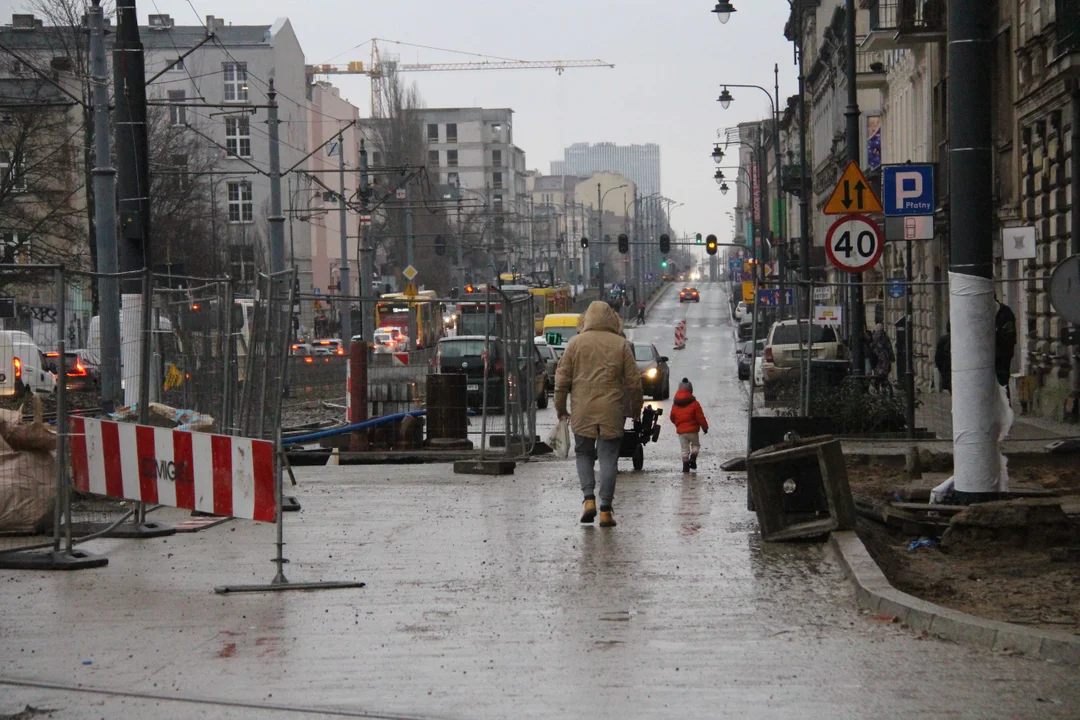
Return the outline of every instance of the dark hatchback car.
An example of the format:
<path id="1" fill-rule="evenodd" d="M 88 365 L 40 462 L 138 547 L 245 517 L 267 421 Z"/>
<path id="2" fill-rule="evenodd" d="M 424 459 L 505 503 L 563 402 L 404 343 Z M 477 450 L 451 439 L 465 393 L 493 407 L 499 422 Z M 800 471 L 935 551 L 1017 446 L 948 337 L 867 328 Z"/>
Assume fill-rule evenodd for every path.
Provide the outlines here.
<path id="1" fill-rule="evenodd" d="M 65 352 L 65 377 L 66 389 L 76 391 L 96 390 L 100 382 L 100 376 L 98 363 L 92 360 L 86 352 L 81 350 Z M 52 351 L 45 354 L 47 369 L 59 378 L 59 351 Z"/>
<path id="2" fill-rule="evenodd" d="M 486 344 L 490 352 L 490 358 L 487 375 L 487 407 L 497 412 L 505 411 L 506 404 L 506 391 L 509 387 L 512 400 L 517 390 L 516 372 L 507 377 L 506 349 L 501 339 L 491 338 L 485 344 L 485 337 L 481 336 L 461 336 L 441 339 L 437 344 L 434 364 L 441 373 L 460 373 L 466 375 L 467 406 L 471 409 L 481 410 L 484 405 L 484 353 Z M 543 409 L 548 406 L 548 398 L 543 359 L 531 343 L 523 351 L 533 351 L 534 383 L 535 397 L 538 408 Z"/>
<path id="3" fill-rule="evenodd" d="M 741 380 L 749 380 L 751 371 L 752 357 L 756 355 L 752 351 L 754 343 L 747 341 L 736 351 L 737 361 L 738 378 Z M 764 338 L 757 341 L 757 348 L 756 357 L 762 357 L 766 342 Z"/>
<path id="4" fill-rule="evenodd" d="M 670 372 L 668 364 L 668 357 L 660 355 L 655 345 L 648 343 L 633 342 L 632 346 L 637 367 L 641 377 L 643 393 L 657 400 L 667 399 L 670 395 Z"/>

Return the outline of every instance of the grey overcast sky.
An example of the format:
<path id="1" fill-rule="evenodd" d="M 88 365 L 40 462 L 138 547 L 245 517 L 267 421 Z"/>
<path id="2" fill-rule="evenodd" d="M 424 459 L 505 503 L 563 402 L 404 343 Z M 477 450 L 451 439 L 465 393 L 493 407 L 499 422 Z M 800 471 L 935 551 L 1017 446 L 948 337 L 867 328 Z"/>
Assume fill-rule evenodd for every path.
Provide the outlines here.
<path id="1" fill-rule="evenodd" d="M 290 18 L 308 62 L 368 60 L 368 45 L 351 53 L 347 50 L 374 37 L 526 60 L 601 58 L 617 67 L 567 70 L 560 76 L 551 70 L 421 73 L 412 74 L 428 107 L 509 107 L 515 111 L 515 143 L 525 151 L 528 167 L 548 174 L 551 160 L 560 159 L 564 147 L 575 142 L 658 143 L 661 148 L 663 194 L 685 204 L 672 213 L 677 233 L 712 232 L 728 242 L 733 228 L 724 213 L 734 208 L 734 192 L 722 197 L 711 177 L 714 167 L 709 155 L 717 129 L 769 115 L 769 103 L 759 90 L 735 90 L 736 102 L 725 112 L 716 100 L 722 82 L 773 86 L 773 64 L 779 62 L 781 101 L 798 89 L 791 45 L 782 37 L 789 6 L 787 0 L 734 0 L 738 10 L 725 26 L 710 12 L 715 0 L 545 0 L 505 0 L 501 2 L 412 0 L 374 2 L 334 0 L 137 0 L 141 24 L 151 13 L 169 13 L 177 24 L 193 25 L 210 13 L 233 24 L 270 24 L 279 16 Z M 336 76 L 334 81 L 365 116 L 369 108 L 369 84 L 365 76 Z M 381 43 L 381 49 L 399 54 L 403 62 L 462 61 L 468 57 Z"/>

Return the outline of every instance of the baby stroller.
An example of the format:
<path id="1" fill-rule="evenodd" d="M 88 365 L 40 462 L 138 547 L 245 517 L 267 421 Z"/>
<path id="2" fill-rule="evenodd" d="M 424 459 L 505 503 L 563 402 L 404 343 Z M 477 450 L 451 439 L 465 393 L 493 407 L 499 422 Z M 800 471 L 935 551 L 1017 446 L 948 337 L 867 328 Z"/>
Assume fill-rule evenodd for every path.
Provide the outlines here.
<path id="1" fill-rule="evenodd" d="M 644 461 L 643 448 L 650 442 L 657 442 L 660 432 L 659 419 L 664 411 L 660 408 L 648 406 L 643 408 L 640 421 L 634 420 L 632 429 L 624 429 L 619 457 L 632 459 L 633 467 L 636 472 L 642 470 Z"/>

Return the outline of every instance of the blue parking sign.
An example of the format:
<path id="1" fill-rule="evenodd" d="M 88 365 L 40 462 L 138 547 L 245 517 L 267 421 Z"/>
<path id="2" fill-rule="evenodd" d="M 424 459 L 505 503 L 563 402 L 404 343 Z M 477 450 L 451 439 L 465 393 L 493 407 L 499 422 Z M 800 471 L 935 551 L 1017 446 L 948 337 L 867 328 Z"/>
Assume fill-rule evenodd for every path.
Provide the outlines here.
<path id="1" fill-rule="evenodd" d="M 898 299 L 903 297 L 906 283 L 904 278 L 889 278 L 888 283 L 887 290 L 889 298 Z"/>
<path id="2" fill-rule="evenodd" d="M 916 165 L 910 164 L 882 166 L 882 196 L 884 212 L 888 216 L 921 216 L 934 214 L 935 204 L 934 179 L 934 166 L 929 164 Z"/>

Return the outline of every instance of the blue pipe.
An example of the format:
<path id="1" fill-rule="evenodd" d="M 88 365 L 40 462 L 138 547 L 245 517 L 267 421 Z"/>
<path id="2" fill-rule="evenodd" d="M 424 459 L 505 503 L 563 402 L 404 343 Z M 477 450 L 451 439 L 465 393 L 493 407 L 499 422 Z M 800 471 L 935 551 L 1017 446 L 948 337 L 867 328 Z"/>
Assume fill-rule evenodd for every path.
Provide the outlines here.
<path id="1" fill-rule="evenodd" d="M 418 417 L 426 415 L 426 410 L 416 410 L 373 419 L 362 422 L 291 438 L 283 439 L 283 445 L 290 445 L 311 442 L 321 439 L 355 431 L 402 419 L 409 416 Z"/>

